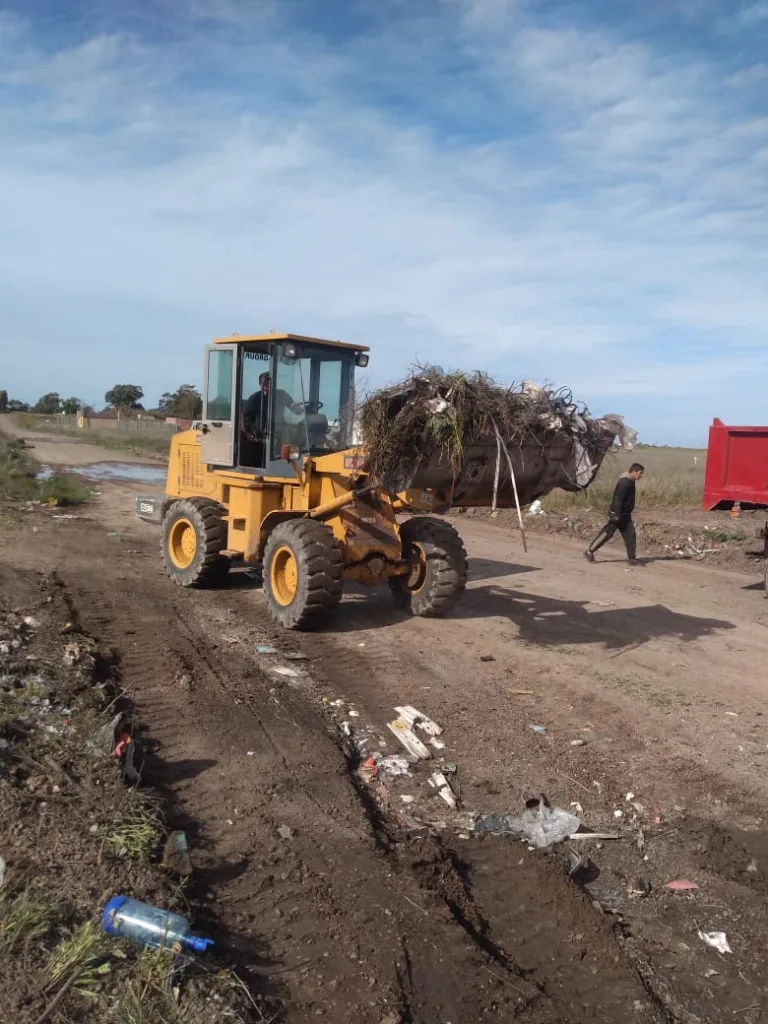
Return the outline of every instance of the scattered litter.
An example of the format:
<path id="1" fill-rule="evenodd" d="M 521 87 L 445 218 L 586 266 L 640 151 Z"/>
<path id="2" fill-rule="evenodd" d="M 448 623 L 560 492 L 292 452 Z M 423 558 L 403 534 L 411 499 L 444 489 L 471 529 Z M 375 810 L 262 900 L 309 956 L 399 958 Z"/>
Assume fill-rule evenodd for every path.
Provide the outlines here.
<path id="1" fill-rule="evenodd" d="M 445 776 L 442 772 L 439 771 L 434 773 L 428 780 L 430 785 L 437 790 L 439 795 L 450 808 L 454 809 L 457 807 L 457 800 Z"/>
<path id="2" fill-rule="evenodd" d="M 701 940 L 711 947 L 715 949 L 722 954 L 733 952 L 728 942 L 727 937 L 725 932 L 705 932 L 698 930 L 698 935 Z"/>
<path id="3" fill-rule="evenodd" d="M 568 837 L 572 840 L 585 840 L 589 839 L 597 841 L 613 841 L 621 839 L 620 835 L 616 833 L 605 833 L 585 831 L 584 832 L 578 831 L 580 832 L 574 832 Z"/>
<path id="4" fill-rule="evenodd" d="M 75 514 L 68 514 L 59 513 L 51 515 L 51 518 L 61 520 L 74 520 L 79 519 L 82 517 Z"/>
<path id="5" fill-rule="evenodd" d="M 411 795 L 401 794 L 399 799 L 406 804 L 410 804 L 415 802 L 415 797 Z"/>
<path id="6" fill-rule="evenodd" d="M 542 503 L 540 499 L 536 499 L 536 500 L 532 502 L 528 510 L 527 514 L 530 516 L 542 516 L 546 515 L 546 513 L 542 506 Z"/>
<path id="7" fill-rule="evenodd" d="M 575 739 L 570 742 L 570 747 L 582 747 L 587 745 L 587 739 Z"/>
<path id="8" fill-rule="evenodd" d="M 757 873 L 758 869 L 758 863 L 756 859 L 752 858 L 747 865 L 746 872 L 752 874 Z"/>
<path id="9" fill-rule="evenodd" d="M 639 802 L 635 802 L 631 805 L 638 815 L 645 815 L 645 806 Z"/>
<path id="10" fill-rule="evenodd" d="M 258 644 L 255 648 L 256 652 L 261 655 L 268 655 L 277 654 L 278 652 L 277 648 L 271 645 L 265 644 Z"/>
<path id="11" fill-rule="evenodd" d="M 0 855 L 0 890 L 4 884 L 6 869 L 6 862 L 4 858 Z"/>
<path id="12" fill-rule="evenodd" d="M 394 709 L 399 716 L 411 729 L 417 728 L 424 732 L 430 736 L 441 736 L 443 729 L 427 716 L 411 706 L 401 706 Z"/>
<path id="13" fill-rule="evenodd" d="M 221 639 L 224 642 L 230 644 L 235 644 L 239 642 L 239 638 L 236 637 L 222 636 Z"/>
<path id="14" fill-rule="evenodd" d="M 255 751 L 248 751 L 247 754 L 248 757 L 252 757 L 255 756 Z"/>
<path id="15" fill-rule="evenodd" d="M 615 809 L 613 813 L 614 814 L 614 818 L 619 819 L 623 817 L 623 811 L 619 809 Z"/>
<path id="16" fill-rule="evenodd" d="M 380 770 L 392 776 L 408 776 L 410 765 L 406 758 L 401 755 L 392 754 L 382 757 L 378 761 L 378 766 Z"/>
<path id="17" fill-rule="evenodd" d="M 727 711 L 729 712 L 725 712 L 725 715 L 733 717 L 738 717 L 738 714 L 733 712 Z"/>
<path id="18" fill-rule="evenodd" d="M 271 670 L 276 674 L 285 677 L 294 678 L 299 676 L 299 672 L 295 670 L 285 666 L 276 666 Z"/>
<path id="19" fill-rule="evenodd" d="M 474 834 L 479 837 L 489 834 L 507 836 L 520 839 L 525 837 L 526 833 L 520 818 L 512 815 L 479 815 L 474 822 Z"/>
<path id="20" fill-rule="evenodd" d="M 705 973 L 704 977 L 709 978 L 719 976 L 720 972 L 714 969 L 708 969 Z"/>
<path id="21" fill-rule="evenodd" d="M 38 620 L 31 616 L 28 616 L 23 619 L 24 624 L 30 629 L 38 629 L 41 624 Z"/>
<path id="22" fill-rule="evenodd" d="M 351 718 L 356 718 L 360 717 L 360 712 L 356 710 L 350 709 L 348 713 Z"/>
<path id="23" fill-rule="evenodd" d="M 184 831 L 174 831 L 169 836 L 164 848 L 163 861 L 164 867 L 182 876 L 188 876 L 192 874 L 192 867 L 187 836 Z"/>
<path id="24" fill-rule="evenodd" d="M 630 899 L 640 899 L 645 898 L 650 894 L 651 890 L 650 882 L 646 879 L 641 877 L 636 877 L 628 887 L 627 891 Z"/>
<path id="25" fill-rule="evenodd" d="M 582 805 L 578 802 L 572 802 L 570 806 L 579 814 L 583 814 L 583 809 Z"/>
<path id="26" fill-rule="evenodd" d="M 114 531 L 111 531 L 107 533 L 107 537 L 115 537 L 119 536 L 118 532 Z"/>
<path id="27" fill-rule="evenodd" d="M 415 734 L 403 718 L 399 718 L 388 724 L 388 728 L 393 734 L 412 755 L 418 759 L 423 760 L 428 760 L 432 756 L 430 751 Z"/>
<path id="28" fill-rule="evenodd" d="M 690 881 L 682 879 L 668 882 L 664 886 L 665 889 L 673 891 L 690 891 L 697 890 L 700 886 Z"/>
<path id="29" fill-rule="evenodd" d="M 283 839 L 288 840 L 293 837 L 293 831 L 288 825 L 282 824 L 277 829 L 278 833 Z"/>
<path id="30" fill-rule="evenodd" d="M 359 766 L 357 774 L 364 782 L 369 783 L 375 779 L 379 773 L 379 769 L 376 757 L 372 756 L 367 759 Z"/>
<path id="31" fill-rule="evenodd" d="M 438 750 L 442 750 L 445 748 L 446 744 L 441 740 L 436 737 L 432 737 L 429 741 L 429 743 L 434 749 Z"/>
<path id="32" fill-rule="evenodd" d="M 496 658 L 492 655 L 484 655 L 480 657 L 480 661 L 487 663 L 495 662 Z"/>
<path id="33" fill-rule="evenodd" d="M 536 806 L 529 806 L 534 801 L 528 801 L 529 805 L 521 817 L 521 821 L 526 834 L 537 848 L 542 849 L 561 842 L 577 831 L 581 824 L 580 819 L 566 810 L 556 807 L 550 808 L 542 798 Z"/>
<path id="34" fill-rule="evenodd" d="M 105 907 L 102 917 L 103 930 L 109 935 L 128 939 L 140 946 L 177 952 L 206 952 L 213 942 L 194 935 L 188 922 L 184 917 L 124 896 L 115 896 Z"/>
<path id="35" fill-rule="evenodd" d="M 628 792 L 625 797 L 625 799 L 627 803 L 631 803 L 634 799 L 635 795 L 633 792 Z"/>
<path id="36" fill-rule="evenodd" d="M 309 661 L 309 656 L 303 653 L 299 652 L 294 652 L 292 653 L 288 653 L 283 656 L 288 660 L 295 661 Z"/>
<path id="37" fill-rule="evenodd" d="M 531 728 L 535 733 L 540 734 L 546 734 L 547 730 L 547 727 L 543 725 L 529 724 L 529 728 Z"/>
<path id="38" fill-rule="evenodd" d="M 532 690 L 522 689 L 513 689 L 508 692 L 512 695 L 535 695 L 536 691 Z"/>

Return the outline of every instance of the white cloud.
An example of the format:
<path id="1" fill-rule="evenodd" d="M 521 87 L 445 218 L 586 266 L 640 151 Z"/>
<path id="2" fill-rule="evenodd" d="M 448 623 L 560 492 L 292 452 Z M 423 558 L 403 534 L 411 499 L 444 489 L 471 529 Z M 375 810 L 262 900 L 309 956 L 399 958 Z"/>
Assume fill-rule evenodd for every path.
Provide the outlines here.
<path id="1" fill-rule="evenodd" d="M 0 95 L 13 98 L 0 109 L 0 304 L 6 312 L 3 349 L 18 344 L 42 357 L 17 369 L 13 388 L 48 390 L 39 380 L 41 363 L 49 368 L 50 386 L 94 397 L 123 374 L 160 393 L 197 368 L 200 348 L 210 335 L 272 327 L 372 341 L 378 379 L 399 373 L 414 356 L 469 367 L 487 362 L 505 377 L 542 376 L 571 384 L 600 405 L 622 395 L 681 395 L 742 378 L 748 356 L 728 356 L 736 335 L 741 351 L 764 349 L 767 304 L 765 121 L 721 94 L 722 73 L 707 60 L 669 56 L 603 31 L 542 25 L 518 3 L 450 0 L 441 7 L 434 34 L 418 35 L 395 22 L 335 47 L 276 21 L 274 9 L 260 8 L 257 33 L 239 5 L 188 0 L 188 22 L 174 47 L 139 39 L 123 30 L 101 34 L 68 50 L 50 53 L 37 44 L 30 29 L 0 16 Z M 710 409 L 699 408 L 697 431 L 711 419 Z M 202 35 L 191 30 L 201 19 L 216 26 Z"/>

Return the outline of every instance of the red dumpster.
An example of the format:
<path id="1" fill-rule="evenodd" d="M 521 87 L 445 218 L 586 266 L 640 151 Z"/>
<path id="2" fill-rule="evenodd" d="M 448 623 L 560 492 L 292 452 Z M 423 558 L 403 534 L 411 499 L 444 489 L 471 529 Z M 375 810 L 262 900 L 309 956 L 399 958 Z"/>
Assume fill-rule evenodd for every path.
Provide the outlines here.
<path id="1" fill-rule="evenodd" d="M 703 499 L 704 508 L 711 510 L 738 502 L 744 505 L 768 507 L 768 426 L 728 426 L 715 418 L 710 429 Z"/>

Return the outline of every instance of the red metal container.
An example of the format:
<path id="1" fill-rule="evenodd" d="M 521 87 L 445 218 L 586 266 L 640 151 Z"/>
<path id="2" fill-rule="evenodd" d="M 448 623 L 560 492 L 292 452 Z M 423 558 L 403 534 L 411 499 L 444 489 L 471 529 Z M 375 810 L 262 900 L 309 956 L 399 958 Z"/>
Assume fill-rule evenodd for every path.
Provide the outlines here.
<path id="1" fill-rule="evenodd" d="M 716 418 L 710 428 L 703 500 L 703 507 L 710 510 L 731 505 L 737 501 L 743 504 L 768 508 L 768 426 L 727 426 Z"/>

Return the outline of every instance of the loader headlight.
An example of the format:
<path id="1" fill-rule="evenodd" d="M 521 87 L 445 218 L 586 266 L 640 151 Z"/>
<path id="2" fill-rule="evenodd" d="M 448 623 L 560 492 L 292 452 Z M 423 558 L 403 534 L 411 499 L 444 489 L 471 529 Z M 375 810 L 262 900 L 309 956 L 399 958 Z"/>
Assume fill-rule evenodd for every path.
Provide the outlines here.
<path id="1" fill-rule="evenodd" d="M 356 366 L 362 368 L 368 367 L 369 362 L 369 353 L 359 352 L 356 355 Z"/>

